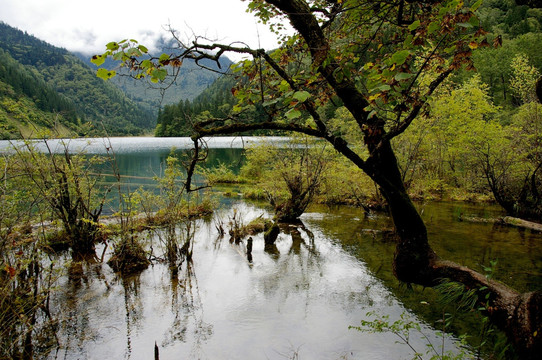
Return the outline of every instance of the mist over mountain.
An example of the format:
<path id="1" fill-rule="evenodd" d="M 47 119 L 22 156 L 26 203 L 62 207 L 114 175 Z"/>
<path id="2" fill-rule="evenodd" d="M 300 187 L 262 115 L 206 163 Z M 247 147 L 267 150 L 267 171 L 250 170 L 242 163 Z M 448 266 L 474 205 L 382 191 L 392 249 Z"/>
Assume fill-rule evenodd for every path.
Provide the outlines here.
<path id="1" fill-rule="evenodd" d="M 179 73 L 174 79 L 173 76 L 167 78 L 164 84 L 154 84 L 147 80 L 143 79 L 138 80 L 131 78 L 125 68 L 120 68 L 118 63 L 109 58 L 105 62 L 101 67 L 116 70 L 119 75 L 110 80 L 133 100 L 150 106 L 157 112 L 158 108 L 163 106 L 177 103 L 182 100 L 193 100 L 216 80 L 220 76 L 220 72 L 225 72 L 233 62 L 226 57 L 222 57 L 220 61 L 220 68 L 216 62 L 208 60 L 201 61 L 200 64 L 212 70 L 211 71 L 204 69 L 196 64 L 192 59 L 185 59 Z M 150 48 L 159 49 L 148 55 L 158 57 L 162 53 L 173 55 L 179 54 L 179 50 L 174 40 L 169 40 L 161 37 L 156 44 L 150 44 Z M 93 69 L 98 69 L 90 60 L 93 54 L 74 53 L 83 61 Z M 172 73 L 171 68 L 169 73 Z"/>

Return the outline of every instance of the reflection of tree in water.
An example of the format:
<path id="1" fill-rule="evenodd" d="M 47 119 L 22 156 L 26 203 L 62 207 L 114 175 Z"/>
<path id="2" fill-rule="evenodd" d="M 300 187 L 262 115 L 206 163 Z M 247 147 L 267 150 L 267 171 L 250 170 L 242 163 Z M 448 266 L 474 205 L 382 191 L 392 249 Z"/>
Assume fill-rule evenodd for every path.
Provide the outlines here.
<path id="1" fill-rule="evenodd" d="M 95 311 L 110 311 L 110 309 L 94 309 L 92 304 L 88 302 L 92 300 L 91 296 L 96 295 L 93 282 L 97 280 L 102 281 L 106 287 L 106 291 L 97 295 L 101 298 L 107 298 L 109 293 L 112 288 L 103 273 L 101 265 L 95 261 L 79 261 L 71 263 L 68 269 L 68 284 L 66 300 L 63 304 L 64 308 L 62 312 L 66 314 L 61 322 L 62 332 L 65 336 L 63 347 L 67 353 L 75 349 L 83 350 L 85 343 L 99 341 L 99 333 L 101 329 L 91 327 L 91 317 L 95 316 Z M 142 306 L 139 293 L 140 281 L 139 275 L 125 276 L 117 278 L 124 290 L 124 302 L 126 325 L 126 349 L 125 358 L 130 359 L 132 350 L 131 343 L 132 331 L 140 325 L 142 318 Z M 112 329 L 121 332 L 120 328 L 115 327 Z M 77 342 L 72 344 L 72 338 Z"/>
<path id="2" fill-rule="evenodd" d="M 292 285 L 286 287 L 286 291 L 283 295 L 286 300 L 289 291 L 304 292 L 309 296 L 311 279 L 309 274 L 314 273 L 314 268 L 318 268 L 322 265 L 320 254 L 315 245 L 315 241 L 314 234 L 300 220 L 293 223 L 280 223 L 281 233 L 291 237 L 291 244 L 286 252 L 279 251 L 276 244 L 266 245 L 264 251 L 277 262 L 277 271 L 269 275 L 263 282 L 263 291 L 267 296 L 275 294 L 285 283 Z M 287 239 L 279 237 L 277 241 L 279 244 Z M 317 273 L 322 273 L 320 269 Z"/>
<path id="3" fill-rule="evenodd" d="M 323 242 L 317 242 L 323 235 L 315 235 L 310 227 L 300 221 L 292 224 L 281 224 L 281 234 L 276 243 L 281 250 L 271 254 L 266 251 L 276 262 L 276 270 L 265 277 L 261 283 L 262 292 L 268 298 L 278 297 L 280 303 L 287 304 L 290 300 L 292 293 L 297 293 L 296 298 L 304 298 L 305 311 L 318 302 L 314 300 L 322 295 L 321 289 L 325 289 L 325 298 L 348 309 L 353 309 L 359 304 L 372 304 L 374 295 L 373 286 L 379 283 L 377 279 L 364 278 L 360 281 L 367 285 L 363 288 L 352 286 L 352 280 L 347 274 L 344 282 L 337 283 L 337 279 L 334 275 L 344 270 L 344 260 L 339 260 L 333 256 L 334 246 L 330 244 L 327 236 L 323 236 Z M 353 268 L 351 275 L 357 279 L 356 272 Z M 289 244 L 286 248 L 283 246 L 285 242 Z M 287 242 L 291 239 L 291 245 Z M 327 276 L 331 273 L 331 277 Z"/>
<path id="4" fill-rule="evenodd" d="M 61 339 L 60 350 L 65 351 L 66 355 L 70 353 L 85 352 L 85 344 L 92 342 L 100 342 L 100 334 L 104 329 L 92 326 L 97 312 L 104 314 L 112 310 L 101 307 L 96 307 L 95 302 L 101 303 L 100 299 L 106 299 L 114 288 L 109 284 L 102 269 L 102 264 L 98 262 L 96 258 L 89 258 L 71 262 L 68 267 L 68 277 L 64 300 L 60 299 L 59 304 L 62 304 L 62 308 L 58 310 L 61 315 L 59 332 Z M 124 276 L 118 276 L 117 281 L 123 288 L 123 294 L 126 328 L 126 348 L 124 358 L 129 359 L 132 353 L 132 334 L 141 324 L 143 318 L 142 303 L 140 297 L 140 275 Z M 103 282 L 106 288 L 105 292 L 101 292 L 97 282 Z M 121 328 L 111 326 L 111 330 L 121 332 Z"/>
<path id="5" fill-rule="evenodd" d="M 132 351 L 131 342 L 132 333 L 133 329 L 137 329 L 143 317 L 142 309 L 142 305 L 139 293 L 140 283 L 140 274 L 136 275 L 130 276 L 120 278 L 124 291 L 124 301 L 126 325 L 126 339 L 127 343 L 125 357 L 128 360 L 131 356 Z"/>
<path id="6" fill-rule="evenodd" d="M 60 338 L 59 343 L 59 351 L 63 350 L 67 353 L 75 349 L 82 350 L 86 341 L 98 341 L 98 329 L 92 328 L 91 323 L 92 310 L 87 305 L 88 298 L 92 293 L 93 282 L 96 278 L 105 283 L 106 291 L 104 297 L 108 295 L 111 288 L 103 273 L 101 264 L 97 262 L 97 258 L 93 256 L 91 257 L 72 259 L 67 268 L 67 285 L 63 293 L 66 298 L 58 298 L 58 302 L 57 306 L 62 306 L 57 309 L 59 320 L 59 324 L 58 333 Z"/>
<path id="7" fill-rule="evenodd" d="M 162 255 L 154 257 L 155 260 L 166 263 L 171 271 L 173 276 L 176 275 L 185 260 L 190 261 L 192 257 L 194 241 L 193 241 L 196 230 L 196 222 L 190 219 L 177 223 L 169 222 L 163 229 L 155 232 L 155 237 L 159 240 L 159 244 L 162 250 Z M 151 251 L 155 251 L 154 250 L 151 244 Z"/>
<path id="8" fill-rule="evenodd" d="M 308 229 L 306 227 L 302 221 L 298 219 L 298 221 L 287 224 L 283 224 L 282 229 L 283 232 L 290 235 L 292 239 L 292 245 L 289 252 L 297 255 L 301 255 L 301 245 L 307 250 L 309 257 L 318 256 L 318 252 L 315 246 L 314 238 L 314 234 Z M 308 241 L 303 237 L 301 231 L 307 235 Z"/>
<path id="9" fill-rule="evenodd" d="M 167 347 L 179 342 L 185 343 L 189 341 L 193 341 L 190 358 L 199 358 L 198 355 L 202 350 L 202 343 L 206 341 L 212 334 L 212 325 L 204 321 L 204 312 L 196 275 L 192 260 L 192 252 L 195 233 L 195 222 L 186 222 L 181 225 L 180 231 L 175 233 L 181 236 L 173 236 L 167 233 L 169 248 L 166 252 L 177 254 L 174 256 L 166 256 L 170 271 L 171 309 L 173 316 L 173 320 L 171 325 L 159 347 Z M 174 244 L 172 239 L 177 239 L 181 244 Z M 172 250 L 170 246 L 174 246 L 177 250 Z"/>

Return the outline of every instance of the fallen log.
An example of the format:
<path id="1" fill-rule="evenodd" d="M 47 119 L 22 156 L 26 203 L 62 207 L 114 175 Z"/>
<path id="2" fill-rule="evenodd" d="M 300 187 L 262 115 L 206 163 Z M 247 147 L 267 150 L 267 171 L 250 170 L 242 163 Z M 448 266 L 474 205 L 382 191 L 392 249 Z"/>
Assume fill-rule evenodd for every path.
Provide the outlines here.
<path id="1" fill-rule="evenodd" d="M 514 226 L 533 230 L 542 232 L 542 224 L 513 217 L 509 216 L 507 216 L 502 219 L 503 223 Z"/>
<path id="2" fill-rule="evenodd" d="M 459 217 L 459 221 L 464 221 L 478 223 L 501 223 L 503 222 L 502 218 L 489 218 L 475 217 L 460 215 Z"/>
<path id="3" fill-rule="evenodd" d="M 514 217 L 508 216 L 501 218 L 486 218 L 465 216 L 461 215 L 459 218 L 460 221 L 465 221 L 479 223 L 494 223 L 501 224 L 523 228 L 532 230 L 542 232 L 542 224 L 522 219 Z"/>

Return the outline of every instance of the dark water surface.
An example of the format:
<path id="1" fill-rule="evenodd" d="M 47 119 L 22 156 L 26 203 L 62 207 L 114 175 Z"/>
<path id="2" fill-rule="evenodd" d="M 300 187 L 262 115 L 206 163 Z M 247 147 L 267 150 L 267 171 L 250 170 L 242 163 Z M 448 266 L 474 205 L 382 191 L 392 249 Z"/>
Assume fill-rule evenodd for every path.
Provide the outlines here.
<path id="1" fill-rule="evenodd" d="M 216 224 L 223 223 L 225 228 L 234 214 L 241 214 L 244 224 L 257 216 L 271 217 L 264 205 L 251 204 L 235 198 L 222 203 L 211 218 L 197 221 L 192 262 L 184 261 L 178 273 L 173 275 L 166 263 L 157 261 L 140 275 L 122 279 L 104 263 L 79 263 L 60 257 L 57 261 L 70 263 L 58 279 L 51 307 L 59 319 L 59 349 L 50 354 L 50 359 L 153 359 L 155 343 L 163 359 L 411 359 L 414 355 L 406 345 L 396 343 L 399 339 L 391 334 L 372 334 L 349 329 L 349 325 L 357 326 L 370 310 L 395 320 L 404 313 L 421 322 L 424 336 L 414 331 L 411 340 L 417 351 L 426 352 L 426 336 L 435 344 L 442 343 L 437 330 L 431 326 L 444 310 L 435 304 L 435 294 L 429 289 L 409 289 L 395 281 L 391 269 L 394 247 L 381 230 L 391 229 L 390 219 L 384 215 L 365 216 L 362 210 L 354 208 L 313 206 L 302 218 L 302 223 L 283 229 L 274 248 L 265 248 L 262 235 L 253 236 L 252 264 L 246 258 L 246 241 L 237 245 L 217 235 Z M 427 224 L 432 246 L 441 257 L 481 270 L 495 260 L 494 277 L 522 291 L 542 289 L 542 235 L 530 231 L 484 223 L 459 222 L 459 215 L 489 218 L 503 215 L 498 207 L 458 203 L 427 203 L 418 205 Z M 138 186 L 152 183 L 151 177 L 162 174 L 165 160 L 173 145 L 182 151 L 192 144 L 188 139 L 120 138 L 113 140 L 119 172 L 128 178 L 133 191 Z M 211 164 L 238 162 L 242 152 L 240 139 L 223 138 L 210 145 Z M 156 255 L 162 252 L 164 233 L 142 234 L 142 238 Z M 104 141 L 74 141 L 89 153 L 103 153 Z M 454 328 L 459 333 L 477 330 L 468 320 Z M 445 336 L 446 349 L 458 351 L 454 336 Z M 111 251 L 109 246 L 105 256 L 106 261 Z"/>

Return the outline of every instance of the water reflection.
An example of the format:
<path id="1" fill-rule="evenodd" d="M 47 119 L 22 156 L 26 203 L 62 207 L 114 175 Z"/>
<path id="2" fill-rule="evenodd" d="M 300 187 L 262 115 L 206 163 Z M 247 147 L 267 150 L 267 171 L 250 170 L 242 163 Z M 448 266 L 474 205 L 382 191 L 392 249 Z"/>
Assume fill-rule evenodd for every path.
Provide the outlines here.
<path id="1" fill-rule="evenodd" d="M 228 238 L 220 236 L 217 223 L 232 216 L 232 209 L 217 211 L 215 220 L 197 222 L 193 238 L 193 256 L 178 263 L 178 271 L 172 271 L 167 261 L 155 261 L 154 265 L 140 275 L 132 278 L 119 278 L 105 265 L 100 263 L 75 265 L 71 276 L 67 276 L 58 284 L 65 290 L 54 300 L 65 320 L 59 334 L 62 346 L 59 358 L 73 359 L 111 358 L 152 359 L 156 342 L 161 359 L 182 358 L 207 359 L 282 359 L 297 356 L 301 359 L 381 359 L 400 358 L 405 350 L 388 334 L 364 334 L 348 329 L 348 325 L 357 325 L 370 309 L 397 317 L 405 310 L 393 295 L 367 269 L 362 262 L 345 252 L 337 241 L 323 234 L 321 228 L 313 226 L 310 219 L 283 228 L 272 250 L 266 249 L 262 235 L 253 235 L 252 264 L 246 258 L 247 238 L 240 244 L 230 243 Z M 245 223 L 258 216 L 270 216 L 264 209 L 240 203 L 235 208 L 245 216 Z M 163 253 L 164 242 L 155 234 L 152 242 L 157 255 Z M 423 339 L 414 339 L 414 343 L 423 350 Z M 428 328 L 428 332 L 434 336 L 434 331 Z"/>
<path id="2" fill-rule="evenodd" d="M 67 359 L 151 359 L 157 344 L 161 359 L 184 358 L 207 359 L 282 359 L 297 356 L 301 359 L 388 359 L 407 358 L 406 348 L 394 343 L 397 339 L 390 335 L 359 333 L 348 329 L 348 325 L 357 325 L 370 309 L 394 318 L 411 308 L 428 319 L 441 319 L 442 309 L 432 306 L 419 309 L 421 299 L 432 303 L 430 290 L 410 290 L 400 287 L 392 273 L 391 264 L 394 248 L 393 239 L 387 236 L 392 223 L 386 215 L 368 216 L 362 209 L 314 207 L 302 217 L 302 222 L 283 226 L 275 244 L 266 245 L 261 234 L 252 236 L 252 252 L 247 238 L 232 243 L 224 236 L 227 220 L 233 216 L 233 208 L 242 215 L 244 224 L 259 216 L 272 217 L 264 208 L 240 202 L 217 210 L 211 220 L 200 220 L 150 233 L 148 246 L 153 249 L 153 266 L 134 278 L 119 278 L 104 262 L 61 258 L 59 262 L 68 264 L 66 272 L 58 281 L 51 300 L 52 311 L 59 319 L 59 351 L 51 354 L 50 358 Z M 419 204 L 433 247 L 439 255 L 480 270 L 492 260 L 499 259 L 494 277 L 514 285 L 521 291 L 542 289 L 542 239 L 539 233 L 491 224 L 458 222 L 458 214 L 485 217 L 501 216 L 499 209 L 465 204 Z M 151 177 L 162 173 L 162 165 L 170 150 L 171 143 L 156 142 L 158 146 L 136 151 L 145 141 L 130 141 L 126 151 L 117 151 L 118 166 L 132 188 L 149 183 Z M 237 160 L 241 150 L 236 147 L 210 153 L 214 163 Z M 106 261 L 110 250 L 100 245 L 96 251 Z M 412 344 L 422 351 L 425 347 L 422 338 L 415 338 Z M 434 340 L 436 336 L 434 329 L 424 326 L 424 332 Z M 168 256 L 167 249 L 175 249 Z"/>
<path id="3" fill-rule="evenodd" d="M 139 290 L 140 284 L 139 275 L 135 275 L 131 276 L 118 278 L 124 290 L 124 305 L 125 313 L 126 335 L 126 340 L 125 359 L 130 359 L 132 352 L 132 332 L 137 331 L 143 322 L 142 306 L 141 299 L 139 295 Z"/>

